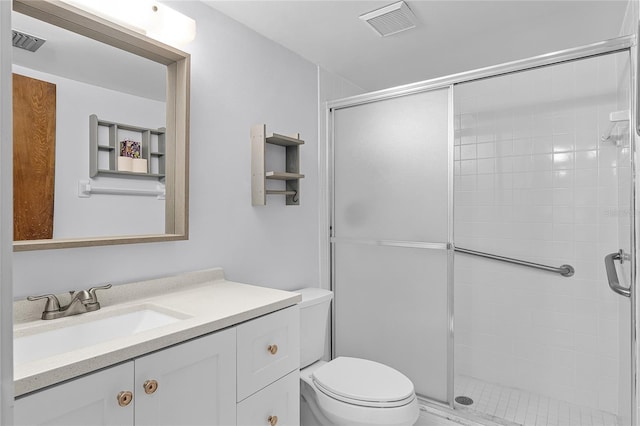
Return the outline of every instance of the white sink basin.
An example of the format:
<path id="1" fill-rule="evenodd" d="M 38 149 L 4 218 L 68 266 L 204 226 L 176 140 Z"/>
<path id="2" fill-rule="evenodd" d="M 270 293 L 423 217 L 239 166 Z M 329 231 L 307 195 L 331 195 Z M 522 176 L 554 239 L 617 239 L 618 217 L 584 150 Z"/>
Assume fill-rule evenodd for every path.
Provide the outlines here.
<path id="1" fill-rule="evenodd" d="M 32 361 L 46 358 L 107 341 L 132 335 L 179 321 L 183 319 L 145 306 L 133 311 L 120 312 L 101 318 L 66 326 L 56 327 L 55 320 L 46 321 L 43 325 L 37 327 L 44 329 L 28 335 L 14 337 L 14 365 L 20 365 Z M 81 314 L 78 319 L 87 314 Z"/>

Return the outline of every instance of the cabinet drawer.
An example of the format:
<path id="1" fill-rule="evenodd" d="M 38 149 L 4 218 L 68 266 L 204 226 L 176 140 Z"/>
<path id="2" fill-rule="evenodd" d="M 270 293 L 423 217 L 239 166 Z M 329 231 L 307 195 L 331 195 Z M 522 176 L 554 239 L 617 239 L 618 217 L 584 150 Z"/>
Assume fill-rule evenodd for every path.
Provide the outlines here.
<path id="1" fill-rule="evenodd" d="M 298 369 L 241 402 L 237 406 L 237 425 L 252 426 L 254 425 L 267 426 L 271 424 L 275 426 L 282 426 L 299 425 L 300 420 L 299 403 L 299 385 L 300 381 Z"/>
<path id="2" fill-rule="evenodd" d="M 297 305 L 248 322 L 237 326 L 237 401 L 241 401 L 266 386 L 293 371 L 299 369 L 300 336 L 299 317 L 299 309 Z"/>

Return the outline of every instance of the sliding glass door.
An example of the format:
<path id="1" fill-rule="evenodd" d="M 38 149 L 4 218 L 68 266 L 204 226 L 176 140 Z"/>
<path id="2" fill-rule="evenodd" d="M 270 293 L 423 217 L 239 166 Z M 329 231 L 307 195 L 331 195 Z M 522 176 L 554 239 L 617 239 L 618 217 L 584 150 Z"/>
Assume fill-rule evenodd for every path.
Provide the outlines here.
<path id="1" fill-rule="evenodd" d="M 449 399 L 451 369 L 448 280 L 451 263 L 449 247 L 450 237 L 450 167 L 452 155 L 449 148 L 449 88 L 333 110 L 333 189 L 332 249 L 335 320 L 334 356 L 356 356 L 384 363 L 404 373 L 414 382 L 417 394 L 446 403 Z"/>
<path id="2" fill-rule="evenodd" d="M 490 419 L 497 417 L 518 424 L 630 424 L 630 299 L 610 291 L 604 257 L 622 250 L 622 257 L 609 267 L 624 289 L 631 284 L 632 258 L 631 155 L 629 135 L 629 53 L 623 51 L 460 84 L 455 86 L 456 135 L 455 140 L 455 246 L 555 266 L 570 264 L 576 269 L 571 277 L 466 255 L 455 255 L 455 394 L 463 403 L 455 406 Z"/>

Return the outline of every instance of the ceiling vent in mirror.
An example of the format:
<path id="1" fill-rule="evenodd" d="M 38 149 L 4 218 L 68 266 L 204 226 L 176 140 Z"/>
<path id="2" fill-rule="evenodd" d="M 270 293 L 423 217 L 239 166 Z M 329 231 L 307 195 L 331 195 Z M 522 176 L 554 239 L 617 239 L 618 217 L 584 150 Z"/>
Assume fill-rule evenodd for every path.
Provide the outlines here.
<path id="1" fill-rule="evenodd" d="M 360 19 L 368 23 L 379 35 L 383 37 L 398 33 L 416 27 L 417 21 L 415 16 L 407 4 L 403 1 L 398 2 L 370 12 L 360 16 Z"/>
<path id="2" fill-rule="evenodd" d="M 41 46 L 45 43 L 45 39 L 38 37 L 16 30 L 12 30 L 12 36 L 13 46 L 19 48 L 34 52 Z"/>

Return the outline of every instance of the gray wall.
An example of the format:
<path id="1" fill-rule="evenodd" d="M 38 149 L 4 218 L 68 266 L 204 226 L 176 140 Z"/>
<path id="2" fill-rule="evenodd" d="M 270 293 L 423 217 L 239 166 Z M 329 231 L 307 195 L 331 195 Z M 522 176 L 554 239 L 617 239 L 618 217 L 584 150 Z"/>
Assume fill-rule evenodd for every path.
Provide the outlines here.
<path id="1" fill-rule="evenodd" d="M 116 284 L 216 266 L 224 267 L 228 279 L 283 289 L 292 289 L 303 286 L 318 286 L 319 275 L 318 200 L 318 82 L 316 66 L 201 3 L 191 1 L 169 3 L 172 7 L 197 20 L 197 38 L 185 49 L 192 54 L 190 185 L 190 237 L 189 241 L 14 253 L 14 297 L 76 289 L 107 282 Z M 301 149 L 301 168 L 306 177 L 301 183 L 301 203 L 298 207 L 285 206 L 283 198 L 270 196 L 266 207 L 252 207 L 250 195 L 250 159 L 249 128 L 254 123 L 266 123 L 269 131 L 284 133 L 300 132 L 306 143 Z"/>

